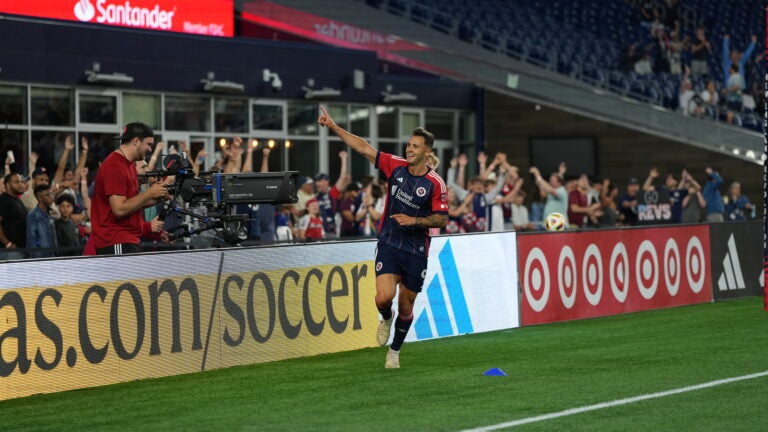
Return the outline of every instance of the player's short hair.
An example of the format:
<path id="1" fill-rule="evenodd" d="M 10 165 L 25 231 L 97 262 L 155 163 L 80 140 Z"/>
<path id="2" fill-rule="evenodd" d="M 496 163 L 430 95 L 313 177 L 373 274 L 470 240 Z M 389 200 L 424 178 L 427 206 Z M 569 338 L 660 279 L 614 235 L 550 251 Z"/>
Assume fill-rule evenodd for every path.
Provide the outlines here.
<path id="1" fill-rule="evenodd" d="M 419 136 L 424 138 L 425 145 L 426 145 L 430 148 L 434 147 L 433 146 L 434 140 L 434 136 L 433 134 L 422 127 L 418 127 L 413 131 L 412 135 L 415 136 Z"/>

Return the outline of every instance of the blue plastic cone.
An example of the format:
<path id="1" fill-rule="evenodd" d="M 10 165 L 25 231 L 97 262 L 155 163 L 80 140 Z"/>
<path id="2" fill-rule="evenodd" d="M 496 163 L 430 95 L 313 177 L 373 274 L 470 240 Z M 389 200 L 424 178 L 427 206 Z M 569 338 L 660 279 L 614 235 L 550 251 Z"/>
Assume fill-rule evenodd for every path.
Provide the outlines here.
<path id="1" fill-rule="evenodd" d="M 485 371 L 483 375 L 488 376 L 508 376 L 505 372 L 498 368 L 492 368 L 486 371 Z"/>

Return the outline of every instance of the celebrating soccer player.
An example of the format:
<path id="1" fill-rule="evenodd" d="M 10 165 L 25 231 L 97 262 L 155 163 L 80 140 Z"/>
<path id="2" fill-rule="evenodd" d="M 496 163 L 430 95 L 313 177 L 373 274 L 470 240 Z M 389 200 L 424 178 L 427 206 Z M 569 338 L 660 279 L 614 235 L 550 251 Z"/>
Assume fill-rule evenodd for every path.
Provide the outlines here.
<path id="1" fill-rule="evenodd" d="M 376 254 L 376 305 L 382 317 L 377 334 L 378 343 L 383 346 L 389 339 L 393 318 L 392 303 L 399 282 L 398 308 L 399 312 L 395 324 L 395 336 L 386 357 L 385 368 L 399 368 L 399 352 L 413 320 L 413 307 L 417 295 L 422 289 L 427 270 L 427 259 L 429 247 L 428 228 L 441 228 L 446 225 L 448 209 L 445 181 L 426 164 L 432 152 L 434 138 L 433 134 L 420 127 L 415 129 L 406 146 L 406 158 L 378 151 L 366 141 L 338 126 L 321 105 L 321 114 L 318 119 L 318 123 L 338 135 L 346 144 L 366 158 L 388 177 L 387 195 L 384 213 L 381 217 Z"/>

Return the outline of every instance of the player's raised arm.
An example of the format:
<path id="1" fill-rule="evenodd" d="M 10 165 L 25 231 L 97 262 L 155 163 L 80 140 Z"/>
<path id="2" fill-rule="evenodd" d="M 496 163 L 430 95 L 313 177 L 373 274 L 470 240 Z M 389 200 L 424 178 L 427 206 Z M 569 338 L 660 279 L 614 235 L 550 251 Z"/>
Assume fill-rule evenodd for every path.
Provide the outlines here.
<path id="1" fill-rule="evenodd" d="M 372 163 L 375 163 L 377 152 L 367 141 L 345 130 L 336 124 L 323 106 L 320 106 L 321 113 L 317 121 L 322 126 L 326 127 L 340 137 L 344 143 L 363 156 Z"/>

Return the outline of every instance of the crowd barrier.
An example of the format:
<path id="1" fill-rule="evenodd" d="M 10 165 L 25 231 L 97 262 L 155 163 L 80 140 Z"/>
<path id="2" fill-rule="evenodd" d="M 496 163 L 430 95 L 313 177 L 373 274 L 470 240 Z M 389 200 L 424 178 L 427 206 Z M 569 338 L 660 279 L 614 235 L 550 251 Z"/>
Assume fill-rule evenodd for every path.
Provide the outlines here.
<path id="1" fill-rule="evenodd" d="M 375 240 L 299 245 L 158 253 L 111 257 L 85 257 L 0 263 L 0 400 L 86 387 L 370 347 L 374 346 L 378 317 L 373 301 L 375 293 Z M 517 234 L 510 232 L 433 237 L 424 288 L 414 307 L 414 324 L 407 340 L 415 341 L 553 322 L 706 302 L 718 299 L 761 294 L 760 224 L 756 223 L 717 224 L 556 233 Z"/>

